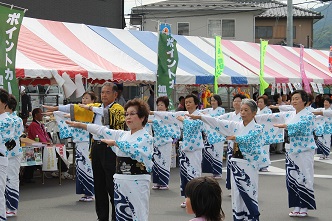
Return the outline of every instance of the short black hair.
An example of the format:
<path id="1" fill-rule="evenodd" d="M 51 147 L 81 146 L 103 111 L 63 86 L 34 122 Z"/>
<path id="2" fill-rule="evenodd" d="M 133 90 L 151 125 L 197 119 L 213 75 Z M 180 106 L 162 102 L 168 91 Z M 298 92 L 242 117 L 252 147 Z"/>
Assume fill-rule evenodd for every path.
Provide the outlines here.
<path id="1" fill-rule="evenodd" d="M 219 107 L 220 106 L 222 105 L 222 101 L 220 96 L 216 94 L 215 93 L 212 97 L 217 101 Z"/>
<path id="2" fill-rule="evenodd" d="M 15 111 L 15 110 L 17 106 L 17 101 L 15 97 L 11 94 L 10 94 L 8 98 L 8 100 L 7 105 L 10 110 Z"/>
<path id="3" fill-rule="evenodd" d="M 268 100 L 266 96 L 259 96 L 257 99 L 257 103 L 259 99 L 263 99 L 265 105 L 269 104 L 268 103 Z"/>
<path id="4" fill-rule="evenodd" d="M 332 103 L 332 99 L 330 98 L 324 98 L 324 101 L 328 101 L 331 105 Z"/>
<path id="5" fill-rule="evenodd" d="M 156 101 L 157 106 L 159 102 L 163 102 L 165 105 L 167 110 L 168 110 L 169 104 L 169 100 L 167 96 L 160 96 L 162 97 L 158 97 Z"/>
<path id="6" fill-rule="evenodd" d="M 40 108 L 36 108 L 34 109 L 33 109 L 32 113 L 32 117 L 35 118 L 36 114 L 37 114 L 41 111 L 43 110 Z"/>
<path id="7" fill-rule="evenodd" d="M 192 94 L 190 94 L 186 96 L 185 99 L 185 100 L 189 98 L 193 98 L 194 100 L 195 105 L 199 105 L 199 99 L 196 95 Z"/>
<path id="8" fill-rule="evenodd" d="M 273 100 L 276 102 L 278 102 L 278 98 L 282 96 L 278 93 L 277 93 L 273 95 Z"/>
<path id="9" fill-rule="evenodd" d="M 9 103 L 8 102 L 9 97 L 9 93 L 4 89 L 0 88 L 0 101 L 5 104 Z"/>
<path id="10" fill-rule="evenodd" d="M 143 123 L 142 121 L 142 126 L 145 126 L 148 120 L 150 110 L 149 106 L 146 102 L 139 98 L 135 98 L 131 100 L 130 100 L 125 104 L 124 109 L 126 112 L 128 108 L 132 106 L 136 107 L 137 111 L 137 114 L 139 118 L 144 118 Z"/>
<path id="11" fill-rule="evenodd" d="M 300 94 L 302 100 L 305 104 L 306 105 L 308 103 L 309 99 L 307 92 L 306 92 L 303 90 L 296 90 L 292 93 L 292 97 L 294 94 Z"/>
<path id="12" fill-rule="evenodd" d="M 90 95 L 91 100 L 94 102 L 98 101 L 97 100 L 97 97 L 95 93 L 92 91 L 87 91 L 81 96 L 88 95 L 86 94 Z"/>
<path id="13" fill-rule="evenodd" d="M 180 103 L 182 99 L 186 99 L 182 96 L 180 96 L 178 100 L 179 100 Z"/>
<path id="14" fill-rule="evenodd" d="M 186 197 L 190 199 L 191 206 L 193 211 L 197 217 L 205 217 L 206 220 L 213 221 L 218 220 L 223 220 L 224 216 L 221 205 L 222 203 L 222 191 L 220 186 L 218 182 L 214 178 L 208 177 L 197 177 L 188 182 L 185 188 L 185 193 Z"/>
<path id="15" fill-rule="evenodd" d="M 113 92 L 118 92 L 118 86 L 115 84 L 111 82 L 105 82 L 104 84 L 103 82 L 102 88 L 105 86 L 111 87 Z"/>
<path id="16" fill-rule="evenodd" d="M 236 98 L 240 98 L 242 100 L 247 98 L 245 95 L 241 94 L 237 93 L 239 94 L 235 94 L 233 98 L 233 102 Z"/>

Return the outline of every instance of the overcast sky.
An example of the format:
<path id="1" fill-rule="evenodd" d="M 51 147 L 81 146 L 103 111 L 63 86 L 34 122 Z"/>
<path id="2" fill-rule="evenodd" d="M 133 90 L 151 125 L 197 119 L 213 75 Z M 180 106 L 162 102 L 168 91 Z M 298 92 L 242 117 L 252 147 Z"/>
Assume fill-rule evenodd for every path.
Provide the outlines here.
<path id="1" fill-rule="evenodd" d="M 130 14 L 131 8 L 134 7 L 147 4 L 163 1 L 161 0 L 124 0 L 125 6 L 124 5 L 125 10 L 125 14 Z M 310 0 L 293 0 L 293 4 L 297 4 L 296 5 L 296 6 L 300 6 L 306 8 L 318 7 L 322 5 L 324 5 L 318 1 Z M 278 0 L 284 3 L 287 3 L 287 0 Z M 301 4 L 297 5 L 299 3 L 306 3 L 309 2 L 309 4 Z"/>

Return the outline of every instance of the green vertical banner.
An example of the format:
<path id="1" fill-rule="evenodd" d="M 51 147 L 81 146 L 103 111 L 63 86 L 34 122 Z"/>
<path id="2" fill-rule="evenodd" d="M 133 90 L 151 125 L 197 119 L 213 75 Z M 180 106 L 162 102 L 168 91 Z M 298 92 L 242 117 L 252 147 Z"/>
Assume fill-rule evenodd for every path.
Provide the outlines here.
<path id="1" fill-rule="evenodd" d="M 178 64 L 178 54 L 176 44 L 176 40 L 170 35 L 165 34 L 160 32 L 159 36 L 158 51 L 158 58 L 157 81 L 157 97 L 163 96 L 167 96 L 170 101 L 169 109 L 172 110 L 174 109 L 174 103 L 172 97 L 172 93 L 174 89 L 176 76 L 176 72 Z"/>
<path id="2" fill-rule="evenodd" d="M 22 22 L 24 15 L 24 11 L 19 9 L 12 8 L 0 5 L 0 63 L 0 88 L 3 88 L 13 95 L 18 99 L 19 97 L 18 82 L 16 78 L 15 67 L 16 54 L 16 50 L 17 46 L 19 33 Z"/>
<path id="3" fill-rule="evenodd" d="M 219 76 L 223 73 L 224 69 L 224 59 L 222 51 L 221 41 L 221 37 L 219 36 L 215 36 L 215 68 L 214 89 L 214 93 L 217 94 L 218 90 L 218 80 Z"/>
<path id="4" fill-rule="evenodd" d="M 268 41 L 264 40 L 261 39 L 260 44 L 260 73 L 259 77 L 260 81 L 260 95 L 263 95 L 265 91 L 265 89 L 269 87 L 269 83 L 267 83 L 264 79 L 264 70 L 265 56 L 266 50 L 268 43 Z"/>

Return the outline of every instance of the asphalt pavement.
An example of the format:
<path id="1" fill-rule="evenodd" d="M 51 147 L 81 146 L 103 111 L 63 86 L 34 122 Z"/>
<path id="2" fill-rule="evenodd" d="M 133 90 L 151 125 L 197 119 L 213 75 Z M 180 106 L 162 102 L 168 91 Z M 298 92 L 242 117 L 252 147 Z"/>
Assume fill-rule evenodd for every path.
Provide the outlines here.
<path id="1" fill-rule="evenodd" d="M 315 185 L 314 185 L 317 208 L 315 211 L 309 211 L 309 216 L 304 218 L 292 218 L 287 215 L 292 210 L 288 208 L 287 192 L 285 183 L 284 154 L 277 155 L 271 154 L 271 163 L 270 172 L 260 173 L 259 180 L 259 203 L 261 215 L 260 221 L 286 221 L 290 220 L 321 221 L 328 221 L 332 220 L 332 160 L 319 160 L 315 156 Z M 63 180 L 62 185 L 58 185 L 58 179 L 45 179 L 45 184 L 41 184 L 41 177 L 35 177 L 36 183 L 32 184 L 24 184 L 21 188 L 19 208 L 17 217 L 11 217 L 7 219 L 11 221 L 74 221 L 78 220 L 83 221 L 93 221 L 97 219 L 94 208 L 94 202 L 78 202 L 80 196 L 75 194 L 75 180 Z M 150 210 L 149 221 L 187 221 L 193 218 L 193 215 L 186 214 L 185 209 L 180 208 L 180 203 L 184 201 L 184 198 L 180 197 L 179 182 L 180 184 L 179 172 L 179 168 L 173 168 L 171 171 L 170 190 L 151 190 L 150 203 Z M 226 220 L 231 221 L 232 216 L 230 191 L 225 188 L 225 172 L 223 178 L 219 181 L 223 191 L 223 199 L 222 206 L 226 216 Z"/>

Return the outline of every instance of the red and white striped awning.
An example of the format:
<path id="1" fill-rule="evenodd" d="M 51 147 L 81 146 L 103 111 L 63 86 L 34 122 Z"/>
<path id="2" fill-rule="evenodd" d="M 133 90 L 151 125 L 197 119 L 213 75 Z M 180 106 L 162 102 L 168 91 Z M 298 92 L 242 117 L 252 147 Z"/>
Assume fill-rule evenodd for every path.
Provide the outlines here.
<path id="1" fill-rule="evenodd" d="M 156 82 L 158 34 L 151 32 L 114 29 L 87 25 L 43 20 L 25 17 L 20 31 L 16 63 L 16 74 L 21 85 L 59 83 L 59 79 L 62 80 L 61 76 L 66 72 L 72 80 L 79 74 L 90 82 L 100 83 L 106 80 L 129 83 Z M 185 36 L 173 35 L 176 40 L 179 54 L 179 61 L 176 76 L 176 84 L 214 84 L 214 39 L 191 36 Z M 260 52 L 260 44 L 238 41 L 222 40 L 222 47 L 224 54 L 225 67 L 224 72 L 218 79 L 218 83 L 226 85 L 238 85 L 259 84 Z M 295 48 L 276 45 L 268 45 L 265 60 L 265 80 L 269 83 L 298 83 L 302 82 L 300 71 L 299 49 Z M 310 49 L 305 49 L 304 58 L 305 71 L 310 82 L 326 84 L 332 84 L 332 75 L 328 69 L 328 62 L 329 52 Z"/>

